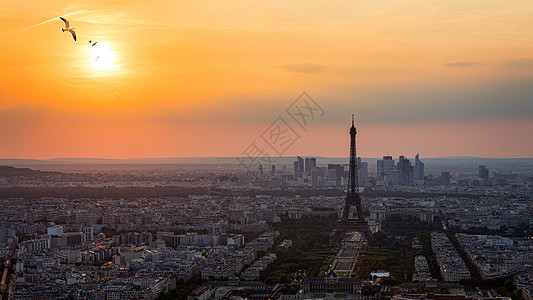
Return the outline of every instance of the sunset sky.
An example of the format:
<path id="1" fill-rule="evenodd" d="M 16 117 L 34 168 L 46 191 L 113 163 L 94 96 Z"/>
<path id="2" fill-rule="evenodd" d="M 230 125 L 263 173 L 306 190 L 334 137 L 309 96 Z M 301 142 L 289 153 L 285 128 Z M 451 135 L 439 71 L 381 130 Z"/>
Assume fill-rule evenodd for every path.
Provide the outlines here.
<path id="1" fill-rule="evenodd" d="M 349 127 L 352 112 L 356 115 L 358 154 L 364 157 L 379 157 L 385 155 L 413 157 L 418 151 L 422 157 L 465 156 L 500 157 L 533 157 L 533 0 L 359 1 L 290 1 L 286 0 L 254 1 L 180 1 L 176 0 L 146 1 L 48 1 L 2 1 L 0 8 L 0 158 L 37 158 L 82 157 L 117 158 L 214 156 L 239 156 L 254 141 L 269 150 L 260 135 L 280 116 L 302 137 L 282 154 L 348 157 Z M 325 112 L 302 129 L 284 112 L 305 90 Z M 66 17 L 75 29 L 78 38 L 75 42 L 69 33 L 60 31 L 65 26 L 58 16 Z M 100 43 L 92 49 L 89 40 Z"/>

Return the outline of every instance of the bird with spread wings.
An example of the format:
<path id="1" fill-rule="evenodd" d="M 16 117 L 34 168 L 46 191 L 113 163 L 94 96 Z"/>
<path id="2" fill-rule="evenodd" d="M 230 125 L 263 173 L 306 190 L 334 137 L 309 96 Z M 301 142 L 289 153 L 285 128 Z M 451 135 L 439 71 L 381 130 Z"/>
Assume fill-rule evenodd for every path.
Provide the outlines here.
<path id="1" fill-rule="evenodd" d="M 69 21 L 62 17 L 59 18 L 63 21 L 64 21 L 65 25 L 66 28 L 62 28 L 63 33 L 64 32 L 67 31 L 71 33 L 75 41 L 76 41 L 76 34 L 74 30 L 76 28 L 70 27 Z"/>

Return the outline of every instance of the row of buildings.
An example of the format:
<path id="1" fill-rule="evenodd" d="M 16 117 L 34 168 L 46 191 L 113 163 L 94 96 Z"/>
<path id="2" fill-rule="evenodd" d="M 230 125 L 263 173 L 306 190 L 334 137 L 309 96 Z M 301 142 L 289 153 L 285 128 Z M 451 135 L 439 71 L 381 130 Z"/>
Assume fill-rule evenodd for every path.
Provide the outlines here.
<path id="1" fill-rule="evenodd" d="M 474 235 L 459 233 L 456 236 L 461 245 L 484 279 L 490 279 L 512 275 L 528 270 L 533 270 L 533 239 L 529 238 L 520 238 L 506 237 L 491 235 Z"/>
<path id="2" fill-rule="evenodd" d="M 456 282 L 461 280 L 470 278 L 470 273 L 465 263 L 445 233 L 437 232 L 432 232 L 431 237 L 431 245 L 436 257 L 436 260 L 439 266 L 441 275 L 444 281 L 449 281 Z"/>

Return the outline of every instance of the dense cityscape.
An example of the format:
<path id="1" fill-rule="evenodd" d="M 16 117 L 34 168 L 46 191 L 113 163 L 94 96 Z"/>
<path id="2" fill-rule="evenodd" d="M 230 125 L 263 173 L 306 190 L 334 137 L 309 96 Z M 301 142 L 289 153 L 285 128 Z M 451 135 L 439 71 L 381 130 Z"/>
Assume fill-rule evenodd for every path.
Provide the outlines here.
<path id="1" fill-rule="evenodd" d="M 200 299 L 301 299 L 324 298 L 381 299 L 419 299 L 421 294 L 430 299 L 531 299 L 533 284 L 533 206 L 533 168 L 477 166 L 468 171 L 463 168 L 433 168 L 416 154 L 414 161 L 400 155 L 397 162 L 390 156 L 374 160 L 375 168 L 368 167 L 371 160 L 357 158 L 356 164 L 362 207 L 375 241 L 368 241 L 359 232 L 352 232 L 318 261 L 319 270 L 307 269 L 305 264 L 291 266 L 287 275 L 271 276 L 278 273 L 280 259 L 303 242 L 300 236 L 287 234 L 287 228 L 304 220 L 330 221 L 333 226 L 344 207 L 349 178 L 349 163 L 321 163 L 321 158 L 297 156 L 292 164 L 257 165 L 255 170 L 228 164 L 196 166 L 178 165 L 168 168 L 155 165 L 115 167 L 102 165 L 98 171 L 80 165 L 58 166 L 78 171 L 50 171 L 51 165 L 44 167 L 48 171 L 2 166 L 0 174 L 2 215 L 0 221 L 0 260 L 2 264 L 2 293 L 9 299 L 156 299 L 179 298 Z M 410 253 L 399 276 L 395 264 L 377 265 L 367 273 L 366 268 L 372 268 L 371 252 L 389 248 L 382 244 L 407 243 Z M 420 223 L 418 229 L 396 228 L 401 232 L 388 235 L 391 220 Z M 332 234 L 332 228 L 323 228 L 326 238 Z M 506 279 L 505 290 L 497 279 Z"/>

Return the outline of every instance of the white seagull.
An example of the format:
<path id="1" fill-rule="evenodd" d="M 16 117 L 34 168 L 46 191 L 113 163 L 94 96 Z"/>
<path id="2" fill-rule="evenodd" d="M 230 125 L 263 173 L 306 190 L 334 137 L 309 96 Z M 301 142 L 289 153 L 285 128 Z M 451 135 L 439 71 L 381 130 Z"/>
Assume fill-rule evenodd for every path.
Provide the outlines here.
<path id="1" fill-rule="evenodd" d="M 71 27 L 70 26 L 68 21 L 62 17 L 59 18 L 63 21 L 64 21 L 65 25 L 66 28 L 62 28 L 63 33 L 65 31 L 69 31 L 72 35 L 75 41 L 76 41 L 76 33 L 74 31 L 75 28 Z"/>

